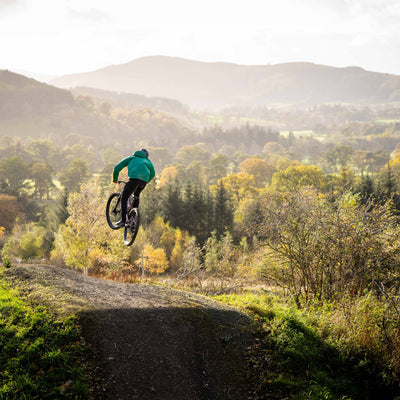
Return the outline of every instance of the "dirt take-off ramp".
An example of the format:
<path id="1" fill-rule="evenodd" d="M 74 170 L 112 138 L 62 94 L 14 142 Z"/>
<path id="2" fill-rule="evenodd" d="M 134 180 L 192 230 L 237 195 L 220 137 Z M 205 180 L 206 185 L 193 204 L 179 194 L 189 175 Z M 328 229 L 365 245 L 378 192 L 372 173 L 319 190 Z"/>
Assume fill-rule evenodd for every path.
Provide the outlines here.
<path id="1" fill-rule="evenodd" d="M 46 266 L 12 267 L 5 274 L 7 279 L 34 298 L 39 298 L 60 312 L 75 312 L 79 316 L 84 340 L 90 346 L 96 373 L 103 381 L 103 393 L 96 391 L 95 398 L 114 399 L 169 400 L 226 400 L 231 399 L 242 400 L 251 398 L 252 375 L 247 362 L 246 351 L 252 340 L 250 319 L 238 311 L 203 297 L 163 287 L 135 284 L 126 284 L 84 276 L 74 271 Z"/>

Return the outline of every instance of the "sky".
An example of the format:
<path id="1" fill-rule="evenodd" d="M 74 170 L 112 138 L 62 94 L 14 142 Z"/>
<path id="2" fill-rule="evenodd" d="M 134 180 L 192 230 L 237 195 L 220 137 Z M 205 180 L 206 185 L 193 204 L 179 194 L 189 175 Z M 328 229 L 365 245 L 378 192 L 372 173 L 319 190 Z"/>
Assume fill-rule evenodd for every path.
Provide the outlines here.
<path id="1" fill-rule="evenodd" d="M 21 70 L 57 76 L 65 74 L 91 71 L 112 65 L 125 63 L 144 56 L 161 55 L 178 57 L 207 62 L 227 62 L 249 65 L 261 65 L 303 61 L 340 67 L 358 66 L 371 71 L 385 72 L 400 75 L 400 0 L 139 0 L 0 0 L 0 69 Z"/>

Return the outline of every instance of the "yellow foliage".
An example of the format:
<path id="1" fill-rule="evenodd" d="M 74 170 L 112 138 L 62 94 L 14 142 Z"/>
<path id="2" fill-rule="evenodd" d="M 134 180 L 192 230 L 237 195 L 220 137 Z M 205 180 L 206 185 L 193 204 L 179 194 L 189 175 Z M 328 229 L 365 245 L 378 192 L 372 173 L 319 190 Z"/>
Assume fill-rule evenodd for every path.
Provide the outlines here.
<path id="1" fill-rule="evenodd" d="M 226 190 L 230 193 L 234 200 L 238 203 L 245 198 L 251 198 L 256 196 L 258 192 L 255 186 L 255 181 L 254 176 L 243 172 L 239 172 L 237 173 L 233 173 L 217 181 L 222 182 Z M 219 186 L 217 185 L 210 186 L 210 191 L 215 195 Z"/>
<path id="2" fill-rule="evenodd" d="M 4 227 L 0 227 L 0 238 L 2 236 L 3 232 L 5 229 Z"/>
<path id="3" fill-rule="evenodd" d="M 165 252 L 162 248 L 158 248 L 154 249 L 149 243 L 144 247 L 142 256 L 140 261 L 142 264 L 142 268 L 146 271 L 152 274 L 159 274 L 165 271 L 168 267 L 168 261 Z"/>
<path id="4" fill-rule="evenodd" d="M 177 168 L 173 166 L 168 166 L 170 167 L 165 168 L 162 170 L 159 182 L 159 186 L 161 187 L 165 185 L 169 182 L 175 180 L 178 174 Z"/>

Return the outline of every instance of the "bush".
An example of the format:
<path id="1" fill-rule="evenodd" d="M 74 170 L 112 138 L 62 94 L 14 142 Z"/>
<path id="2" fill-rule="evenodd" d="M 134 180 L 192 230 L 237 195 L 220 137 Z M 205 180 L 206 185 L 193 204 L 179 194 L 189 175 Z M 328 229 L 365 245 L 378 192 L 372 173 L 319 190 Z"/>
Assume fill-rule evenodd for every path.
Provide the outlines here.
<path id="1" fill-rule="evenodd" d="M 332 204 L 322 195 L 312 190 L 305 189 L 292 195 L 270 195 L 265 201 L 263 228 L 264 242 L 268 249 L 264 275 L 292 293 L 298 302 L 304 297 L 306 301 L 312 298 L 328 300 L 339 297 L 343 293 L 360 294 L 366 289 L 376 290 L 374 284 L 381 282 L 390 287 L 398 285 L 396 266 L 400 264 L 400 230 L 398 226 L 398 218 L 393 213 L 391 203 L 362 205 L 356 196 L 345 195 Z"/>
<path id="2" fill-rule="evenodd" d="M 4 260 L 10 261 L 19 259 L 25 261 L 27 260 L 41 258 L 45 256 L 44 239 L 46 232 L 45 228 L 39 226 L 34 223 L 30 223 L 24 226 L 18 225 L 13 229 L 12 233 L 8 238 L 1 252 L 4 265 Z"/>

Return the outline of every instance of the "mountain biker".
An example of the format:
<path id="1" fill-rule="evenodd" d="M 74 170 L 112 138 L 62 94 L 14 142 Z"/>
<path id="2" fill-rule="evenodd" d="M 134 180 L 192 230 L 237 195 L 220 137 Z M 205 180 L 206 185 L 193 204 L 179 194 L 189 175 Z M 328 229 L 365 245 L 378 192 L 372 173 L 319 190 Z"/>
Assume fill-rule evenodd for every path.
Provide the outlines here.
<path id="1" fill-rule="evenodd" d="M 137 151 L 132 155 L 122 160 L 114 167 L 113 174 L 113 183 L 117 183 L 119 174 L 124 167 L 128 167 L 128 174 L 129 180 L 123 190 L 121 198 L 121 220 L 116 223 L 117 228 L 125 226 L 126 215 L 127 211 L 127 203 L 130 196 L 134 193 L 134 207 L 138 207 L 139 203 L 139 195 L 145 187 L 155 176 L 155 170 L 153 165 L 149 158 L 149 153 L 147 149 L 143 148 L 139 151 Z"/>

